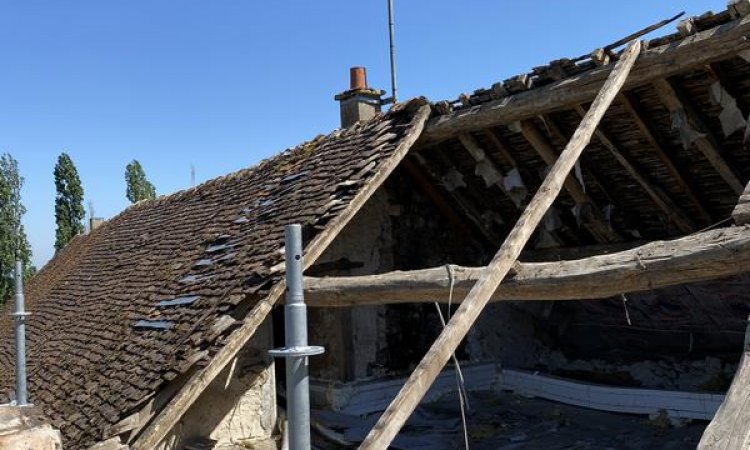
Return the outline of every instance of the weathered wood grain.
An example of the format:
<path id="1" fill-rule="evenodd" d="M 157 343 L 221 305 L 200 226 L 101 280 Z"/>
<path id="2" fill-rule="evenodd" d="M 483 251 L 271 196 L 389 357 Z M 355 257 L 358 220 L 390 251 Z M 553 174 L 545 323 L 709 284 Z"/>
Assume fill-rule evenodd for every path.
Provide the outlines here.
<path id="1" fill-rule="evenodd" d="M 641 41 L 635 41 L 626 49 L 570 141 L 550 171 L 545 180 L 507 238 L 455 314 L 438 337 L 397 396 L 380 418 L 360 447 L 364 450 L 387 449 L 403 425 L 419 403 L 445 364 L 460 344 L 496 289 L 512 267 L 528 240 L 559 193 L 566 179 L 608 108 L 623 85 L 641 50 Z"/>
<path id="2" fill-rule="evenodd" d="M 515 274 L 506 278 L 491 296 L 490 302 L 513 300 L 565 300 L 602 299 L 625 293 L 657 289 L 682 284 L 710 280 L 750 272 L 750 225 L 708 231 L 674 240 L 653 242 L 630 250 L 569 261 L 530 263 L 517 263 L 514 267 Z M 449 267 L 443 266 L 413 271 L 398 271 L 375 275 L 343 277 L 306 278 L 306 301 L 310 306 L 325 307 L 337 307 L 358 305 L 447 302 L 450 283 Z M 484 267 L 451 266 L 454 279 L 453 303 L 461 302 L 482 274 Z"/>
<path id="3" fill-rule="evenodd" d="M 530 90 L 472 107 L 463 109 L 432 119 L 427 125 L 424 133 L 417 144 L 421 147 L 437 144 L 462 132 L 475 131 L 509 123 L 566 108 L 572 105 L 590 102 L 596 95 L 612 70 L 612 66 L 608 65 L 560 81 L 550 85 Z M 750 16 L 693 35 L 674 43 L 648 49 L 641 54 L 624 87 L 627 90 L 700 66 L 731 57 L 744 50 L 750 49 L 750 41 L 744 37 L 750 33 Z"/>

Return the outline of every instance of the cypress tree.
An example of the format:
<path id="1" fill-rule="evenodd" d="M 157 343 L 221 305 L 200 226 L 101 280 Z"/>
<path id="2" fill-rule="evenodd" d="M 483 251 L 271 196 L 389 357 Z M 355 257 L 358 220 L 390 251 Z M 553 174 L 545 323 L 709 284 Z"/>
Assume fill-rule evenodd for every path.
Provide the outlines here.
<path id="1" fill-rule="evenodd" d="M 135 203 L 142 200 L 154 199 L 156 196 L 156 192 L 153 184 L 149 182 L 141 165 L 137 160 L 132 160 L 126 167 L 125 175 L 126 181 L 126 196 L 131 203 Z"/>
<path id="2" fill-rule="evenodd" d="M 24 278 L 28 279 L 35 271 L 30 262 L 32 254 L 21 220 L 26 210 L 21 201 L 20 192 L 24 181 L 19 173 L 17 161 L 10 154 L 6 153 L 0 156 L 0 304 L 4 303 L 14 292 L 15 261 L 19 259 L 23 262 L 25 270 Z"/>
<path id="3" fill-rule="evenodd" d="M 62 153 L 58 159 L 54 171 L 56 191 L 55 207 L 56 229 L 56 238 L 55 247 L 58 252 L 75 236 L 84 232 L 83 220 L 85 216 L 85 210 L 83 206 L 83 190 L 77 170 L 69 155 Z"/>

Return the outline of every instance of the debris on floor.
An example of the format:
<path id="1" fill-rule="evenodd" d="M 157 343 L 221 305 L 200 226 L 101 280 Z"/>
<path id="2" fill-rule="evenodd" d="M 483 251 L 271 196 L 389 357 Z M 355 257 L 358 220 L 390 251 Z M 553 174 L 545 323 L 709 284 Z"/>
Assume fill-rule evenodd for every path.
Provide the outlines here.
<path id="1" fill-rule="evenodd" d="M 484 391 L 469 394 L 471 410 L 467 413 L 468 431 L 472 450 L 506 450 L 529 449 L 564 450 L 606 449 L 617 450 L 655 449 L 670 450 L 695 448 L 708 421 L 672 421 L 665 415 L 652 417 L 601 412 L 503 392 Z M 458 399 L 455 395 L 446 395 L 438 401 L 418 407 L 390 448 L 401 450 L 450 450 L 463 449 L 463 430 Z M 322 427 L 341 438 L 337 444 L 315 432 L 316 447 L 323 449 L 356 448 L 377 421 L 379 413 L 362 417 L 327 411 L 314 411 L 312 415 L 318 430 Z"/>

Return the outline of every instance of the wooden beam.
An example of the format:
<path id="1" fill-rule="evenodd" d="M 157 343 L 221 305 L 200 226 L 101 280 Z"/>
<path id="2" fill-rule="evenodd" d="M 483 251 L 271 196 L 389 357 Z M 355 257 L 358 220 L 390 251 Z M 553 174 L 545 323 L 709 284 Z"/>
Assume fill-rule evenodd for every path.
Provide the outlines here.
<path id="1" fill-rule="evenodd" d="M 502 241 L 502 236 L 494 231 L 483 222 L 480 214 L 469 200 L 457 190 L 449 191 L 450 197 L 461 210 L 467 220 L 468 219 L 476 229 L 480 231 L 489 244 L 494 245 Z M 418 166 L 430 177 L 437 182 L 441 179 L 441 175 L 436 168 L 431 165 L 423 158 L 417 156 L 415 159 Z"/>
<path id="2" fill-rule="evenodd" d="M 592 207 L 592 214 L 584 220 L 584 225 L 591 233 L 597 241 L 601 243 L 622 241 L 623 239 L 610 225 L 604 217 L 600 207 L 584 190 L 580 183 L 573 176 L 568 176 L 565 180 L 564 184 L 565 190 L 569 193 L 576 203 L 583 204 L 590 204 Z M 557 152 L 547 139 L 536 126 L 530 121 L 521 121 L 521 127 L 522 133 L 527 140 L 545 162 L 550 166 L 554 165 L 558 158 Z"/>
<path id="3" fill-rule="evenodd" d="M 628 95 L 623 93 L 618 96 L 617 100 L 625 109 L 628 113 L 641 134 L 647 141 L 656 157 L 660 160 L 663 166 L 684 195 L 686 195 L 698 212 L 700 219 L 702 225 L 708 225 L 714 221 L 685 178 L 681 171 L 677 168 L 658 138 L 656 133 L 645 117 L 642 108 L 633 98 Z"/>
<path id="4" fill-rule="evenodd" d="M 416 163 L 407 157 L 402 162 L 401 166 L 408 175 L 414 182 L 419 190 L 433 203 L 438 211 L 448 222 L 453 229 L 469 236 L 474 235 L 469 226 L 465 223 L 463 218 L 455 211 L 437 188 L 429 175 L 425 173 L 425 170 Z M 495 239 L 489 242 L 497 242 Z"/>
<path id="5" fill-rule="evenodd" d="M 705 430 L 697 447 L 698 450 L 722 450 L 745 449 L 750 448 L 750 405 L 748 401 L 750 397 L 750 324 L 746 329 L 742 354 L 731 384 L 720 407 Z"/>
<path id="6" fill-rule="evenodd" d="M 403 425 L 419 403 L 441 370 L 463 340 L 490 298 L 514 264 L 526 243 L 561 190 L 568 174 L 591 138 L 596 127 L 630 72 L 640 51 L 641 41 L 635 41 L 628 46 L 571 140 L 553 167 L 540 188 L 495 256 L 422 360 L 399 393 L 383 414 L 360 447 L 363 450 L 387 449 Z"/>
<path id="7" fill-rule="evenodd" d="M 476 139 L 470 133 L 464 133 L 459 135 L 459 139 L 461 143 L 467 151 L 474 159 L 479 164 L 483 163 L 488 165 L 501 176 L 495 184 L 501 190 L 511 203 L 516 204 L 507 192 L 503 183 L 502 178 L 504 175 L 500 169 L 488 158 L 485 151 L 480 146 Z M 553 232 L 549 234 L 556 243 L 559 246 L 564 244 L 564 241 L 557 233 Z M 516 209 L 522 209 L 521 204 L 518 204 Z"/>
<path id="8" fill-rule="evenodd" d="M 696 228 L 691 219 L 687 217 L 678 205 L 657 185 L 646 177 L 636 165 L 618 147 L 614 142 L 600 127 L 596 132 L 596 136 L 603 146 L 608 149 L 611 154 L 617 161 L 644 190 L 650 196 L 654 202 L 681 231 L 686 234 L 695 231 Z M 576 105 L 575 110 L 582 118 L 585 114 L 585 109 L 580 105 Z"/>
<path id="9" fill-rule="evenodd" d="M 285 290 L 285 283 L 281 281 L 273 287 L 267 297 L 259 301 L 243 320 L 243 324 L 228 336 L 223 345 L 203 369 L 190 378 L 180 390 L 159 413 L 138 438 L 131 447 L 134 450 L 154 450 L 175 426 L 190 407 L 252 337 Z M 385 181 L 396 168 L 409 151 L 421 133 L 431 110 L 427 104 L 419 107 L 412 120 L 411 129 L 401 140 L 391 157 L 382 163 L 368 183 L 360 189 L 344 210 L 321 232 L 305 247 L 305 269 L 309 268 L 321 255 L 373 194 Z M 408 108 L 418 103 L 407 102 L 393 107 Z"/>
<path id="10" fill-rule="evenodd" d="M 616 199 L 609 193 L 609 190 L 596 174 L 595 171 L 591 170 L 588 165 L 586 155 L 583 155 L 579 161 L 580 168 L 585 177 L 590 179 L 606 199 L 607 202 L 612 204 L 616 203 Z M 544 122 L 551 144 L 554 139 L 563 142 L 567 142 L 571 137 L 568 131 L 564 132 L 555 119 L 550 115 L 543 115 L 538 117 Z"/>
<path id="11" fill-rule="evenodd" d="M 567 108 L 571 105 L 590 103 L 612 70 L 612 63 L 568 78 L 552 84 L 456 111 L 430 120 L 417 145 L 421 147 L 433 145 L 453 137 L 461 132 L 475 131 L 512 123 L 521 120 Z M 694 34 L 674 43 L 644 50 L 623 89 L 627 90 L 647 84 L 655 80 L 675 75 L 693 68 L 733 57 L 739 52 L 750 49 L 750 40 L 744 38 L 750 33 L 750 16 Z"/>
<path id="12" fill-rule="evenodd" d="M 624 293 L 652 290 L 677 285 L 726 277 L 750 271 L 750 225 L 706 231 L 671 241 L 658 241 L 620 252 L 594 256 L 577 260 L 534 263 L 517 263 L 514 267 L 515 274 L 505 279 L 490 298 L 491 302 L 514 300 L 522 301 L 604 299 Z M 427 269 L 362 276 L 314 278 L 305 278 L 306 301 L 310 306 L 323 307 L 388 304 L 447 302 L 450 283 L 448 268 L 442 266 Z M 451 266 L 454 279 L 453 301 L 457 303 L 462 301 L 483 272 L 483 267 Z"/>
<path id="13" fill-rule="evenodd" d="M 726 71 L 719 61 L 706 66 L 706 69 L 710 77 L 715 81 L 719 82 L 729 95 L 733 97 L 744 118 L 747 119 L 750 114 L 750 105 L 744 102 L 741 94 L 732 83 Z"/>
<path id="14" fill-rule="evenodd" d="M 507 164 L 518 170 L 520 166 L 515 158 L 511 153 L 506 144 L 500 140 L 500 139 L 494 131 L 489 129 L 482 132 L 485 137 L 493 146 L 500 154 Z"/>
<path id="15" fill-rule="evenodd" d="M 744 185 L 724 157 L 718 140 L 702 120 L 698 112 L 676 85 L 666 79 L 655 80 L 653 86 L 662 102 L 672 114 L 684 114 L 689 126 L 702 135 L 696 137 L 694 144 L 735 193 L 742 194 Z"/>
<path id="16" fill-rule="evenodd" d="M 737 225 L 742 225 L 750 223 L 750 184 L 749 182 L 743 193 L 740 197 L 738 203 L 734 209 L 732 213 L 732 217 L 734 221 Z"/>

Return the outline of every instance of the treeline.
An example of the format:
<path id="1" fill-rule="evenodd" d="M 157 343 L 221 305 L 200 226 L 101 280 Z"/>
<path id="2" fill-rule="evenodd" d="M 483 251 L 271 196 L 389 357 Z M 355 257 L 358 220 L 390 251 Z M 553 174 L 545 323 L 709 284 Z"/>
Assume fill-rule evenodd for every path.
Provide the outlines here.
<path id="1" fill-rule="evenodd" d="M 26 209 L 22 201 L 21 194 L 24 179 L 20 174 L 18 163 L 10 154 L 6 153 L 0 155 L 0 305 L 14 294 L 15 261 L 20 260 L 24 268 L 24 278 L 28 279 L 37 271 L 31 262 L 32 252 L 22 221 Z M 56 251 L 63 249 L 73 238 L 85 231 L 84 221 L 86 214 L 83 204 L 84 198 L 84 190 L 75 164 L 67 153 L 63 153 L 58 157 L 53 173 L 56 191 L 55 204 L 55 247 Z M 131 203 L 156 198 L 156 190 L 153 184 L 149 182 L 141 165 L 136 159 L 127 165 L 125 170 L 126 196 Z"/>

